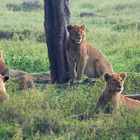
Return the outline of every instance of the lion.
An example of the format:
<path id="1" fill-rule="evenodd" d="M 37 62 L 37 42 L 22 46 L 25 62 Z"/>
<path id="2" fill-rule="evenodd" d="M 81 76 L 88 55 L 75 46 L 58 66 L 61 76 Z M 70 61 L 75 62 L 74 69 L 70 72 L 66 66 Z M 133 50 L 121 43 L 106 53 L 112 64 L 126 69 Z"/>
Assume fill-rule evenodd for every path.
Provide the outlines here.
<path id="1" fill-rule="evenodd" d="M 123 95 L 122 94 L 123 89 L 124 85 L 125 77 L 126 79 L 126 74 L 124 73 L 118 74 L 114 74 L 106 73 L 104 76 L 105 82 L 106 80 L 106 84 L 105 88 L 100 96 L 98 100 L 95 108 L 95 112 L 97 112 L 97 114 L 100 110 L 105 109 L 106 105 L 108 105 L 108 103 L 112 103 L 110 104 L 117 109 L 122 105 L 130 109 L 134 109 L 135 110 L 140 109 L 140 101 L 129 98 Z"/>
<path id="2" fill-rule="evenodd" d="M 2 102 L 8 99 L 9 99 L 10 96 L 8 95 L 6 91 L 5 84 L 8 80 L 9 78 L 9 76 L 4 76 L 0 75 L 0 102 Z"/>
<path id="3" fill-rule="evenodd" d="M 9 73 L 10 77 L 13 82 L 17 87 L 18 90 L 22 90 L 26 89 L 33 88 L 35 87 L 34 82 L 32 76 L 28 73 L 24 71 L 19 70 L 9 69 Z"/>
<path id="4" fill-rule="evenodd" d="M 8 68 L 5 63 L 2 53 L 2 51 L 0 51 L 0 73 L 2 76 L 6 76 L 10 77 L 10 81 L 14 81 L 13 82 L 17 87 L 17 89 L 21 90 L 30 88 L 34 88 L 34 83 L 32 77 L 29 73 L 19 70 L 9 69 Z"/>
<path id="5" fill-rule="evenodd" d="M 67 59 L 69 67 L 70 79 L 70 83 L 79 83 L 84 73 L 87 77 L 88 77 L 86 81 L 95 83 L 96 79 L 102 76 L 103 74 L 108 73 L 114 73 L 113 69 L 111 65 L 107 60 L 103 54 L 98 48 L 94 47 L 93 47 L 85 42 L 86 25 L 79 26 L 75 25 L 68 25 L 67 28 L 69 35 L 67 43 L 66 51 Z"/>

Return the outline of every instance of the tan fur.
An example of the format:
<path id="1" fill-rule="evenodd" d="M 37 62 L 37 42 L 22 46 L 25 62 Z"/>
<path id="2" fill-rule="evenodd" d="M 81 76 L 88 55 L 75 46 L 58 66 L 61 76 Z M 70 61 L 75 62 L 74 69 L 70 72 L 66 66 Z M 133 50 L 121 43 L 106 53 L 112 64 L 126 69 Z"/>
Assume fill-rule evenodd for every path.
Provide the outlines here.
<path id="1" fill-rule="evenodd" d="M 96 105 L 95 112 L 99 112 L 101 110 L 99 109 L 104 109 L 106 105 L 110 102 L 115 108 L 117 108 L 121 105 L 122 105 L 128 108 L 136 110 L 134 109 L 140 109 L 140 101 L 129 98 L 121 94 L 123 89 L 124 81 L 126 77 L 126 74 L 125 73 L 117 74 L 112 74 L 106 73 L 104 76 L 106 82 L 106 86 L 103 92 L 99 98 Z"/>
<path id="2" fill-rule="evenodd" d="M 5 82 L 10 78 L 8 76 L 8 79 L 4 79 L 6 78 L 1 75 L 0 76 L 0 102 L 4 102 L 2 101 L 9 99 L 9 95 L 7 94 L 5 86 Z"/>
<path id="3" fill-rule="evenodd" d="M 69 66 L 70 74 L 70 82 L 75 83 L 79 82 L 81 80 L 83 73 L 89 77 L 89 79 L 91 79 L 95 81 L 95 79 L 100 77 L 101 76 L 105 73 L 114 73 L 112 68 L 110 64 L 106 59 L 102 53 L 98 48 L 93 47 L 85 42 L 85 35 L 86 29 L 85 25 L 80 26 L 74 25 L 68 25 L 67 28 L 69 33 L 68 42 L 66 50 L 67 58 Z"/>
<path id="4" fill-rule="evenodd" d="M 0 51 L 0 102 L 4 102 L 2 101 L 9 99 L 9 96 L 6 91 L 5 84 L 6 82 L 9 78 L 9 70 L 6 64 L 5 63 L 5 62 L 2 55 L 2 51 Z"/>
<path id="5" fill-rule="evenodd" d="M 0 51 L 0 74 L 3 76 L 9 76 L 9 70 L 6 64 L 5 63 L 5 62 L 2 55 L 2 51 Z"/>
<path id="6" fill-rule="evenodd" d="M 9 71 L 11 79 L 15 84 L 16 86 L 17 84 L 17 89 L 21 90 L 30 88 L 34 88 L 34 83 L 32 77 L 29 73 L 19 70 L 17 70 L 9 69 Z"/>

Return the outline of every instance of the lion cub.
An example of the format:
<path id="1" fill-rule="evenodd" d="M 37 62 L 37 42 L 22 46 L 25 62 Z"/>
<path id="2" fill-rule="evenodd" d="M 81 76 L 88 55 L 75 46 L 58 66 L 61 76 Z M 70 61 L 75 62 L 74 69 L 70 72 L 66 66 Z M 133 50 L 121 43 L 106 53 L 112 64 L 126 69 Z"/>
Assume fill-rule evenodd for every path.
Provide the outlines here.
<path id="1" fill-rule="evenodd" d="M 98 49 L 86 43 L 85 40 L 86 26 L 84 25 L 80 26 L 74 25 L 68 25 L 67 27 L 69 34 L 66 51 L 70 74 L 70 82 L 73 83 L 77 83 L 81 80 L 83 73 L 88 77 L 88 82 L 95 82 L 95 79 L 100 77 L 101 76 L 106 73 L 114 73 L 114 72 L 111 65 L 110 64 L 106 59 L 102 52 Z"/>
<path id="2" fill-rule="evenodd" d="M 117 74 L 112 74 L 106 73 L 104 76 L 106 82 L 106 86 L 103 92 L 99 98 L 96 105 L 95 112 L 99 112 L 101 110 L 99 109 L 104 109 L 106 105 L 110 102 L 113 106 L 117 108 L 121 105 L 123 105 L 128 108 L 133 109 L 140 109 L 140 101 L 129 98 L 121 94 L 123 89 L 124 83 L 126 76 L 126 74 L 125 73 Z"/>
<path id="3" fill-rule="evenodd" d="M 4 102 L 2 101 L 9 99 L 9 96 L 6 91 L 5 84 L 6 82 L 9 78 L 9 76 L 4 76 L 0 75 L 0 102 Z"/>

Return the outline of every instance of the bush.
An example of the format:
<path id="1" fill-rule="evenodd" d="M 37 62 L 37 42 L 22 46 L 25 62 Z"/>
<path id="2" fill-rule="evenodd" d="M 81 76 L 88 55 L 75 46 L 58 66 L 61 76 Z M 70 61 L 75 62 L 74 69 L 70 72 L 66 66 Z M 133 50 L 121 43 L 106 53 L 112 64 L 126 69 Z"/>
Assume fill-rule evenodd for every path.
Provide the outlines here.
<path id="1" fill-rule="evenodd" d="M 38 1 L 25 1 L 20 4 L 14 4 L 10 3 L 6 5 L 8 9 L 8 10 L 17 11 L 29 11 L 27 12 L 38 10 L 42 8 L 42 6 L 40 2 Z"/>
<path id="2" fill-rule="evenodd" d="M 119 23 L 115 24 L 112 28 L 113 30 L 118 31 L 125 31 L 129 29 L 135 29 L 140 30 L 140 23 Z"/>
<path id="3" fill-rule="evenodd" d="M 12 39 L 14 34 L 13 32 L 9 31 L 0 30 L 0 40 L 3 39 Z"/>

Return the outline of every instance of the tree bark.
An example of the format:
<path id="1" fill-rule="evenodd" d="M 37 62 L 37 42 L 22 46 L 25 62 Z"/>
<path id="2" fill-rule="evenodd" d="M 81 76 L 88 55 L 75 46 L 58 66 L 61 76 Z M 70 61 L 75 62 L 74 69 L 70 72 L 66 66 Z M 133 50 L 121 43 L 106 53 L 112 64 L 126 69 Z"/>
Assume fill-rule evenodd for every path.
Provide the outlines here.
<path id="1" fill-rule="evenodd" d="M 44 13 L 45 11 L 44 18 L 44 23 L 46 39 L 47 46 L 48 50 L 48 54 L 50 63 L 50 68 L 51 72 L 52 82 L 63 83 L 68 81 L 68 66 L 66 56 L 66 51 L 65 51 L 67 43 L 67 32 L 66 27 L 69 22 L 70 14 L 68 4 L 68 0 L 44 0 Z"/>

